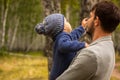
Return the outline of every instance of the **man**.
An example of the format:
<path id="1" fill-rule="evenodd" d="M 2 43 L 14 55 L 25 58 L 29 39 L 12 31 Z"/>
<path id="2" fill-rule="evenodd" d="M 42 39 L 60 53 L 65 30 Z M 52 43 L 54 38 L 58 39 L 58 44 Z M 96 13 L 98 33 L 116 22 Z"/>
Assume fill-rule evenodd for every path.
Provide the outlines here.
<path id="1" fill-rule="evenodd" d="M 92 37 L 92 43 L 88 46 L 90 47 L 85 48 L 78 52 L 78 53 L 67 70 L 60 76 L 56 79 L 59 80 L 110 80 L 111 74 L 113 70 L 115 63 L 115 54 L 113 44 L 111 37 L 112 32 L 115 30 L 118 25 L 120 21 L 120 10 L 112 3 L 110 2 L 105 1 L 98 3 L 94 6 L 90 12 L 90 16 L 87 23 L 87 31 Z"/>

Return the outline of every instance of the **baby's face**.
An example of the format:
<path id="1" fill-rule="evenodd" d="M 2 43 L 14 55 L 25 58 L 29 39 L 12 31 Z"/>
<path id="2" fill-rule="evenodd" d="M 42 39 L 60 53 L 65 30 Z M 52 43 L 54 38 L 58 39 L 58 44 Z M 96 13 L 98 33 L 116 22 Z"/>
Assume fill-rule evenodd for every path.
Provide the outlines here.
<path id="1" fill-rule="evenodd" d="M 72 28 L 69 22 L 64 18 L 64 30 L 62 31 L 69 33 L 72 31 Z"/>

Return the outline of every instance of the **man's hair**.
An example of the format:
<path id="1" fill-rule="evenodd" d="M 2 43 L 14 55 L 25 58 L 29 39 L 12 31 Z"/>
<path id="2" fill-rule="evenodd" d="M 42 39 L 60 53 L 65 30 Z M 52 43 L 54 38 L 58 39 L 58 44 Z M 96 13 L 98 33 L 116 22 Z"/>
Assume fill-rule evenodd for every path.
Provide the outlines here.
<path id="1" fill-rule="evenodd" d="M 101 1 L 103 2 L 100 2 L 93 6 L 94 7 L 90 10 L 93 11 L 94 11 L 95 15 L 95 18 L 97 16 L 100 20 L 101 26 L 104 31 L 110 33 L 114 31 L 120 22 L 120 9 L 111 2 L 105 1 Z"/>

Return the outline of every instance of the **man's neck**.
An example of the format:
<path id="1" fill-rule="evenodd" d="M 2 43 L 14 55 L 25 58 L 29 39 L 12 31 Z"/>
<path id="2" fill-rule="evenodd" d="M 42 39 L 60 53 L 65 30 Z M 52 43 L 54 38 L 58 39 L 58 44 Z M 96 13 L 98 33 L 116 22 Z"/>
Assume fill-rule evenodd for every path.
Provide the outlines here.
<path id="1" fill-rule="evenodd" d="M 103 30 L 99 29 L 98 29 L 94 31 L 92 41 L 94 41 L 102 37 L 111 35 L 111 33 L 104 32 Z"/>

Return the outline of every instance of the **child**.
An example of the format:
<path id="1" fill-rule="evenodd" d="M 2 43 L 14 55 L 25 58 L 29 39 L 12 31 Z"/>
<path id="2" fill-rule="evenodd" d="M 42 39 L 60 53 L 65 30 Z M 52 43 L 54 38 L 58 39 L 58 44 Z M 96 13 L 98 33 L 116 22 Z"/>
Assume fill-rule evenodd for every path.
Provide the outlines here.
<path id="1" fill-rule="evenodd" d="M 84 24 L 81 26 L 80 26 L 71 32 L 72 29 L 70 25 L 66 20 L 62 14 L 59 14 L 55 13 L 57 14 L 52 14 L 48 16 L 44 19 L 43 23 L 38 24 L 35 28 L 36 32 L 39 34 L 43 34 L 52 38 L 54 42 L 53 51 L 53 64 L 52 69 L 50 75 L 50 80 L 54 80 L 67 69 L 70 64 L 72 60 L 75 56 L 77 51 L 78 51 L 83 48 L 86 47 L 86 43 L 85 42 L 81 42 L 77 40 L 80 38 L 80 37 L 85 31 L 83 27 L 81 27 L 85 25 L 85 19 L 82 23 Z"/>

